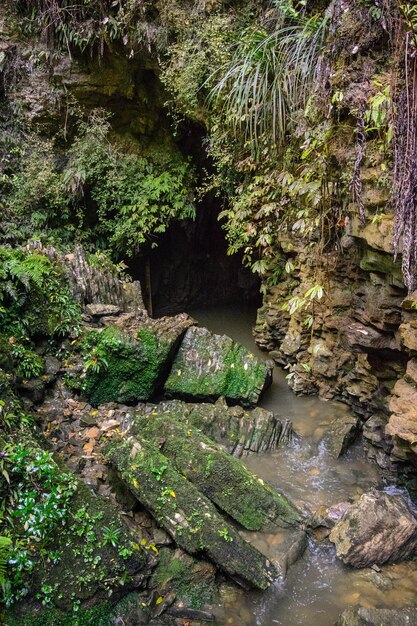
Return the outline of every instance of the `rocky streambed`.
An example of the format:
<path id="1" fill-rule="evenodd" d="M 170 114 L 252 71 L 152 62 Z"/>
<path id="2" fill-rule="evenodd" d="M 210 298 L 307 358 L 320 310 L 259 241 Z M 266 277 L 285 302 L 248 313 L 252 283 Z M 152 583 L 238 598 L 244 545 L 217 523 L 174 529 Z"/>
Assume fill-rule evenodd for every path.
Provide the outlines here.
<path id="1" fill-rule="evenodd" d="M 13 624 L 25 624 L 32 613 L 43 620 L 43 607 L 51 605 L 45 589 L 53 589 L 55 607 L 62 611 L 43 623 L 54 624 L 76 608 L 82 612 L 69 618 L 82 625 L 142 624 L 182 626 L 210 622 L 237 626 L 318 625 L 413 624 L 417 610 L 417 516 L 407 493 L 397 487 L 397 476 L 384 472 L 366 457 L 360 441 L 360 423 L 344 405 L 308 397 L 297 398 L 287 387 L 282 371 L 275 369 L 271 387 L 273 365 L 258 352 L 251 337 L 252 314 L 231 310 L 199 312 L 152 320 L 140 306 L 140 285 L 129 285 L 128 300 L 108 301 L 99 273 L 89 272 L 89 282 L 77 281 L 79 300 L 84 306 L 82 334 L 62 348 L 63 357 L 40 347 L 46 370 L 40 378 L 19 382 L 18 392 L 56 456 L 61 472 L 66 465 L 74 472 L 78 486 L 69 507 L 70 527 L 57 535 L 56 557 L 40 560 L 29 601 L 23 600 L 7 618 Z M 45 445 L 31 439 L 31 448 Z"/>

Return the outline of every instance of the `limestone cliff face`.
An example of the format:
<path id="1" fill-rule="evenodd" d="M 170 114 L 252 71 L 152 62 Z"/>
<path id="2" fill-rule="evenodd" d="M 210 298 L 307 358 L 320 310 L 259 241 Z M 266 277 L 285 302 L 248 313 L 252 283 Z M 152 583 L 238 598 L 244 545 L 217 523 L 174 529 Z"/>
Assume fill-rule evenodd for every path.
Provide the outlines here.
<path id="1" fill-rule="evenodd" d="M 254 334 L 258 345 L 269 352 L 277 362 L 288 367 L 288 383 L 297 393 L 317 393 L 324 398 L 335 398 L 349 404 L 364 422 L 364 435 L 373 446 L 369 452 L 383 465 L 387 464 L 386 452 L 390 453 L 392 461 L 415 461 L 417 430 L 417 377 L 415 373 L 415 356 L 417 348 L 417 317 L 413 303 L 417 297 L 417 293 L 407 296 L 401 277 L 400 261 L 395 262 L 392 253 L 392 216 L 361 228 L 356 219 L 348 224 L 341 239 L 340 253 L 329 253 L 323 259 L 325 295 L 321 301 L 314 304 L 314 321 L 311 329 L 304 325 L 305 315 L 298 313 L 291 316 L 281 308 L 289 293 L 293 295 L 304 292 L 317 268 L 311 267 L 309 255 L 299 241 L 290 237 L 282 238 L 282 250 L 291 258 L 295 268 L 293 274 L 268 293 L 259 312 Z"/>

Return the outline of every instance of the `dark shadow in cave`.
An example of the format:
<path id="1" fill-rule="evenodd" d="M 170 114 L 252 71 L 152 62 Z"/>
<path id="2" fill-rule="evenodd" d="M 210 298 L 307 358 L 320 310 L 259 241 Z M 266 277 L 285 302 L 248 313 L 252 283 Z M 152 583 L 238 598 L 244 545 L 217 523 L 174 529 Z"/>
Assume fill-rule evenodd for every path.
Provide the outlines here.
<path id="1" fill-rule="evenodd" d="M 143 287 L 145 300 L 152 315 L 158 316 L 192 310 L 194 308 L 210 308 L 227 304 L 234 304 L 260 306 L 261 302 L 258 277 L 242 265 L 242 255 L 227 255 L 227 241 L 217 217 L 222 209 L 222 200 L 213 193 L 209 193 L 197 206 L 195 221 L 188 220 L 174 223 L 157 241 L 157 247 L 147 251 L 144 255 L 133 260 L 129 265 L 129 271 L 133 277 L 139 279 Z M 205 133 L 203 127 L 194 123 L 188 122 L 182 129 L 178 145 L 184 154 L 191 157 L 198 174 L 213 169 L 204 147 Z"/>

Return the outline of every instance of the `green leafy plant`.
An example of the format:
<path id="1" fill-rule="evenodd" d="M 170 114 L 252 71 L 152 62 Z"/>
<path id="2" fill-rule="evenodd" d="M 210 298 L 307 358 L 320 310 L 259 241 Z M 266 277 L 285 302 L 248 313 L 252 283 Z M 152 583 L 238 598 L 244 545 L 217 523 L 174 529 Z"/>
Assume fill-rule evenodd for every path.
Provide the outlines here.
<path id="1" fill-rule="evenodd" d="M 223 528 L 218 531 L 220 537 L 224 539 L 227 542 L 233 542 L 233 537 L 231 537 L 229 533 L 227 528 Z"/>
<path id="2" fill-rule="evenodd" d="M 114 526 L 108 527 L 103 525 L 102 529 L 103 533 L 103 539 L 104 545 L 111 544 L 114 548 L 118 545 L 120 537 L 121 529 Z"/>
<path id="3" fill-rule="evenodd" d="M 156 480 L 161 482 L 163 475 L 168 468 L 166 465 L 162 465 L 164 466 L 156 467 L 152 467 L 151 470 L 156 476 Z"/>
<path id="4" fill-rule="evenodd" d="M 22 343 L 21 339 L 28 340 L 35 335 L 52 336 L 62 336 L 78 332 L 80 317 L 80 308 L 73 300 L 59 267 L 44 255 L 38 253 L 3 247 L 0 250 L 0 324 L 3 333 L 7 333 L 16 340 L 16 344 Z M 22 368 L 32 371 L 40 371 L 40 362 L 32 353 L 26 352 L 23 346 L 16 345 L 12 347 Z"/>
<path id="5" fill-rule="evenodd" d="M 6 576 L 6 568 L 11 552 L 12 542 L 10 538 L 4 536 L 0 536 L 0 585 L 5 592 Z"/>
<path id="6" fill-rule="evenodd" d="M 220 77 L 210 94 L 210 102 L 224 111 L 231 123 L 237 137 L 243 136 L 248 141 L 253 152 L 258 154 L 261 136 L 270 136 L 273 142 L 282 143 L 286 134 L 291 111 L 304 106 L 312 88 L 318 65 L 318 58 L 323 48 L 329 19 L 317 16 L 305 17 L 294 10 L 291 16 L 293 23 L 284 25 L 281 20 L 277 20 L 277 26 L 271 33 L 258 27 L 250 27 L 244 30 L 237 44 L 230 64 L 215 71 Z M 288 10 L 283 16 L 288 17 Z"/>
<path id="7" fill-rule="evenodd" d="M 313 309 L 315 301 L 320 301 L 324 295 L 324 286 L 317 284 L 307 290 L 304 295 L 301 296 L 297 295 L 293 296 L 287 301 L 282 304 L 282 311 L 288 311 L 289 315 L 293 315 L 299 311 L 306 311 L 308 312 Z M 308 314 L 303 323 L 310 328 L 313 324 L 314 318 L 312 314 Z"/>
<path id="8" fill-rule="evenodd" d="M 68 165 L 63 175 L 68 190 L 75 202 L 82 206 L 92 201 L 96 211 L 96 224 L 93 231 L 108 247 L 118 254 L 131 255 L 138 252 L 140 246 L 164 231 L 173 219 L 194 218 L 195 210 L 191 190 L 192 172 L 189 163 L 176 153 L 159 162 L 131 153 L 123 152 L 109 141 L 110 124 L 107 116 L 101 111 L 94 111 L 88 121 L 80 123 L 80 131 L 69 152 L 70 158 Z"/>

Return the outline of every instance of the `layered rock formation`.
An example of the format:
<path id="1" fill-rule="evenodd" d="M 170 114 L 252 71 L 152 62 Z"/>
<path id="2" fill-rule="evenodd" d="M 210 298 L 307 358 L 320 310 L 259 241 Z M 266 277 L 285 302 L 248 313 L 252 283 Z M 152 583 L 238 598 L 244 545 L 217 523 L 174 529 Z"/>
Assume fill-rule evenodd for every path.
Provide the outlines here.
<path id="1" fill-rule="evenodd" d="M 399 561 L 415 553 L 417 545 L 417 520 L 411 512 L 402 497 L 397 495 L 389 495 L 382 492 L 372 491 L 362 495 L 358 502 L 350 506 L 336 524 L 330 534 L 330 539 L 336 546 L 336 554 L 344 563 L 357 567 L 366 567 L 376 564 Z"/>
<path id="2" fill-rule="evenodd" d="M 407 364 L 417 348 L 416 338 L 417 326 L 413 294 L 407 297 L 402 281 L 399 261 L 394 262 L 392 252 L 393 220 L 389 215 L 362 228 L 355 218 L 346 226 L 339 251 L 325 254 L 325 294 L 322 300 L 314 303 L 314 319 L 312 331 L 304 325 L 305 313 L 298 312 L 291 316 L 283 308 L 289 295 L 303 294 L 312 283 L 316 268 L 312 268 L 302 243 L 295 236 L 283 235 L 280 244 L 285 255 L 290 258 L 295 268 L 294 272 L 277 286 L 270 289 L 259 312 L 254 334 L 258 345 L 269 352 L 275 361 L 289 368 L 289 384 L 298 393 L 317 393 L 324 398 L 334 398 L 349 404 L 364 423 L 364 434 L 370 445 L 369 454 L 385 467 L 390 463 L 387 453 L 391 455 L 391 461 L 413 461 L 415 454 L 413 447 L 417 421 L 417 407 L 414 396 L 413 359 Z"/>

